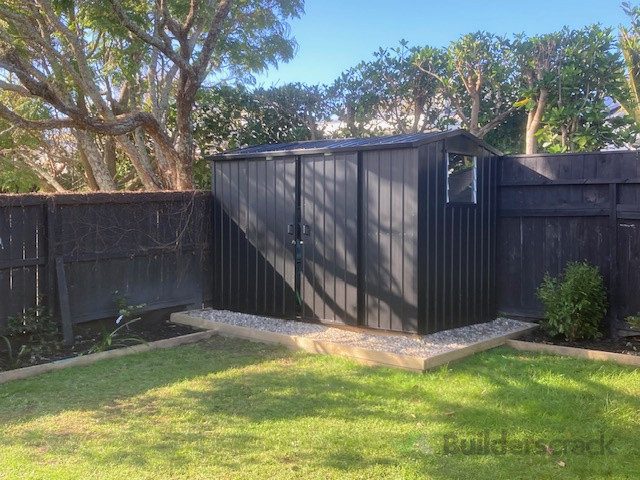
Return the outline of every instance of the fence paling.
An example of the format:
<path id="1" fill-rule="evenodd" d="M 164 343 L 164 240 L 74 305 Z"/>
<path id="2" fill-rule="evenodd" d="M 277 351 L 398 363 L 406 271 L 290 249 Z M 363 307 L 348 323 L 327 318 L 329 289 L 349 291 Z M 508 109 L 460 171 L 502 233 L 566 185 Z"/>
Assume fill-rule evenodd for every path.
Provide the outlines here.
<path id="1" fill-rule="evenodd" d="M 114 315 L 113 295 L 116 290 L 132 304 L 146 303 L 148 309 L 200 304 L 211 300 L 214 293 L 210 250 L 216 245 L 211 219 L 212 199 L 208 192 L 117 194 L 0 196 L 0 332 L 5 328 L 7 318 L 42 305 L 60 316 L 55 257 L 62 257 L 67 280 L 71 319 L 74 324 Z M 634 151 L 585 154 L 517 156 L 500 158 L 498 186 L 497 292 L 498 310 L 506 314 L 539 317 L 543 313 L 535 292 L 545 272 L 556 275 L 572 260 L 586 260 L 599 267 L 609 287 L 610 315 L 614 327 L 625 327 L 621 320 L 640 311 L 640 296 L 636 293 L 640 280 L 640 153 Z"/>
<path id="2" fill-rule="evenodd" d="M 116 297 L 120 297 L 130 305 L 146 304 L 146 310 L 180 306 L 198 306 L 211 300 L 210 283 L 211 270 L 209 249 L 211 244 L 211 195 L 207 192 L 117 193 L 116 194 L 0 196 L 0 333 L 4 330 L 8 318 L 38 307 L 44 307 L 59 317 L 66 311 L 60 299 L 68 299 L 68 317 L 73 324 L 114 316 L 117 312 Z M 59 283 L 66 276 L 67 293 Z M 72 334 L 67 326 L 65 331 L 68 342 Z"/>
<path id="3" fill-rule="evenodd" d="M 542 316 L 542 309 L 535 294 L 545 272 L 557 275 L 569 261 L 587 261 L 599 267 L 609 287 L 610 317 L 612 329 L 627 327 L 621 319 L 640 311 L 640 297 L 634 289 L 640 280 L 640 244 L 638 238 L 640 231 L 640 157 L 638 151 L 626 152 L 603 152 L 581 155 L 573 154 L 505 157 L 500 160 L 498 192 L 498 250 L 501 254 L 498 259 L 498 309 L 507 314 L 537 317 Z"/>

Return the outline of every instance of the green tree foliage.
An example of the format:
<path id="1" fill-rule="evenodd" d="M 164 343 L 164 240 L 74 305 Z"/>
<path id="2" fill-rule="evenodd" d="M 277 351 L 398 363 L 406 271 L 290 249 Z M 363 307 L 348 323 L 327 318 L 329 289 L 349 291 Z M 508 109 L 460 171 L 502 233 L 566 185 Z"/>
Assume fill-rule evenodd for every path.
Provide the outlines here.
<path id="1" fill-rule="evenodd" d="M 488 144 L 496 148 L 506 154 L 518 154 L 523 152 L 525 148 L 525 135 L 527 120 L 527 115 L 525 109 L 519 108 L 506 118 L 504 121 L 488 132 L 484 139 Z"/>
<path id="2" fill-rule="evenodd" d="M 255 145 L 319 139 L 323 136 L 322 122 L 329 119 L 329 110 L 324 87 L 306 85 L 297 83 L 275 87 L 250 90 L 245 86 L 220 84 L 203 89 L 199 92 L 196 110 L 194 114 L 194 138 L 200 149 L 199 159 L 210 153 Z M 195 163 L 196 185 L 200 188 L 207 188 L 210 175 L 206 161 L 200 160 Z"/>
<path id="3" fill-rule="evenodd" d="M 377 49 L 371 61 L 364 61 L 343 73 L 327 91 L 332 113 L 345 126 L 339 131 L 339 135 L 356 137 L 369 135 L 414 133 L 446 128 L 453 123 L 450 102 L 441 94 L 438 80 L 424 71 L 418 66 L 430 62 L 443 74 L 445 60 L 441 52 L 435 49 L 423 54 L 422 49 L 415 47 L 410 47 L 407 41 L 401 40 L 398 47 Z M 422 54 L 424 58 L 418 65 L 416 58 Z"/>
<path id="4" fill-rule="evenodd" d="M 364 62 L 342 74 L 330 89 L 335 115 L 343 122 L 347 135 L 358 136 L 385 133 L 405 133 L 446 128 L 453 124 L 462 126 L 481 138 L 485 138 L 505 152 L 520 153 L 536 153 L 541 146 L 544 151 L 555 152 L 597 150 L 609 145 L 620 146 L 628 144 L 636 135 L 627 117 L 614 114 L 615 100 L 624 98 L 622 59 L 613 39 L 612 30 L 593 25 L 579 30 L 564 29 L 554 33 L 531 37 L 519 35 L 509 38 L 481 32 L 465 35 L 444 49 L 411 47 L 403 40 L 397 48 L 377 50 L 372 61 Z"/>
<path id="5" fill-rule="evenodd" d="M 518 89 L 515 59 L 510 39 L 485 32 L 477 32 L 463 36 L 458 40 L 453 42 L 439 55 L 435 55 L 436 60 L 445 59 L 444 72 L 440 65 L 440 61 L 434 61 L 434 50 L 430 47 L 424 48 L 422 54 L 416 57 L 416 63 L 422 71 L 430 75 L 438 81 L 442 93 L 451 103 L 461 124 L 472 133 L 482 139 L 492 130 L 500 125 L 514 112 Z"/>
<path id="6" fill-rule="evenodd" d="M 69 146 L 59 141 L 64 135 L 55 137 L 46 132 L 35 132 L 21 129 L 0 117 L 0 191 L 10 193 L 18 193 L 31 192 L 39 190 L 52 191 L 63 191 L 72 187 L 66 172 L 77 169 L 78 165 L 73 162 L 69 165 L 63 167 L 56 161 L 67 153 Z M 0 97 L 4 102 L 13 104 L 15 110 L 24 116 L 36 120 L 49 118 L 49 113 L 42 103 L 30 98 L 13 98 L 7 92 L 0 92 Z"/>
<path id="7" fill-rule="evenodd" d="M 632 139 L 633 134 L 627 118 L 612 116 L 613 99 L 622 97 L 624 81 L 622 60 L 616 48 L 611 29 L 593 25 L 577 30 L 564 29 L 560 32 L 529 38 L 520 36 L 517 41 L 517 49 L 522 75 L 522 98 L 516 105 L 524 107 L 527 112 L 526 153 L 536 153 L 540 145 L 545 151 L 556 152 L 598 150 L 607 145 L 621 146 Z"/>
<path id="8" fill-rule="evenodd" d="M 366 73 L 375 103 L 376 117 L 387 125 L 391 133 L 414 133 L 446 128 L 451 122 L 451 110 L 448 102 L 439 92 L 439 81 L 419 68 L 414 59 L 422 52 L 419 47 L 409 47 L 407 40 L 402 40 L 397 48 L 381 49 L 374 53 L 374 60 L 366 64 Z M 428 62 L 442 72 L 444 59 L 436 49 L 424 54 L 424 62 Z"/>
<path id="9" fill-rule="evenodd" d="M 26 167 L 17 165 L 12 162 L 5 160 L 0 160 L 0 193 L 24 193 L 38 191 L 40 188 L 40 180 L 33 172 Z"/>
<path id="10" fill-rule="evenodd" d="M 302 140 L 309 140 L 323 137 L 319 121 L 329 118 L 323 90 L 315 86 L 310 87 L 302 84 L 289 84 L 279 87 L 261 88 L 251 91 L 242 85 L 219 85 L 201 90 L 198 97 L 198 107 L 194 115 L 195 123 L 194 135 L 203 155 L 211 151 L 219 151 L 267 143 L 279 143 Z"/>
<path id="11" fill-rule="evenodd" d="M 255 100 L 265 112 L 281 118 L 285 121 L 280 125 L 290 132 L 288 138 L 317 140 L 324 135 L 322 124 L 330 118 L 330 111 L 327 100 L 326 87 L 315 85 L 307 85 L 299 83 L 292 83 L 277 87 L 272 87 L 267 89 L 261 88 L 254 92 Z M 265 126 L 269 125 L 269 121 L 264 121 Z"/>
<path id="12" fill-rule="evenodd" d="M 633 6 L 627 2 L 623 2 L 622 7 L 629 18 L 630 22 L 629 26 L 620 28 L 619 42 L 620 48 L 624 57 L 627 74 L 625 78 L 627 85 L 627 91 L 616 99 L 623 107 L 626 112 L 633 118 L 637 126 L 640 126 L 640 6 Z"/>
<path id="13" fill-rule="evenodd" d="M 341 74 L 328 89 L 328 100 L 331 106 L 331 111 L 341 123 L 345 126 L 337 132 L 339 136 L 356 137 L 368 136 L 375 133 L 375 128 L 372 124 L 376 116 L 378 100 L 375 89 L 371 86 L 370 67 L 367 62 L 361 62 L 355 67 L 349 69 Z"/>
<path id="14" fill-rule="evenodd" d="M 193 112 L 198 91 L 204 82 L 230 76 L 247 79 L 251 74 L 293 57 L 295 42 L 289 34 L 288 20 L 302 13 L 303 0 L 170 0 L 161 2 L 122 0 L 6 0 L 0 4 L 0 89 L 16 96 L 38 98 L 49 110 L 51 118 L 38 120 L 23 116 L 8 102 L 0 102 L 0 117 L 24 129 L 38 131 L 68 129 L 75 137 L 89 186 L 95 189 L 112 190 L 118 188 L 118 159 L 125 159 L 143 188 L 153 190 L 165 188 L 192 189 L 195 154 L 193 138 Z M 174 116 L 173 129 L 168 130 L 170 114 Z"/>
<path id="15" fill-rule="evenodd" d="M 608 145 L 622 146 L 632 140 L 634 132 L 630 128 L 629 119 L 621 116 L 611 117 L 613 99 L 624 98 L 624 65 L 618 53 L 614 48 L 614 40 L 611 29 L 604 29 L 596 24 L 583 29 L 567 33 L 558 76 L 558 83 L 553 102 L 544 118 L 545 124 L 537 134 L 546 151 L 591 151 L 598 150 Z"/>

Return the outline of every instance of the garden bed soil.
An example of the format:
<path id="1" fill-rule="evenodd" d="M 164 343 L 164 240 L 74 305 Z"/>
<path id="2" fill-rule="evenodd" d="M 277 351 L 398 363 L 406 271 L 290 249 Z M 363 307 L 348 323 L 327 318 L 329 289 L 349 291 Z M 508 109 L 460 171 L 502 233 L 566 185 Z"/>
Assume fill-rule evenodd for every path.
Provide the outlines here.
<path id="1" fill-rule="evenodd" d="M 579 340 L 572 342 L 567 341 L 562 337 L 554 337 L 542 330 L 538 329 L 524 335 L 518 340 L 536 343 L 540 343 L 586 349 L 640 356 L 640 336 L 630 337 L 621 337 L 617 339 L 604 338 L 596 340 Z"/>
<path id="2" fill-rule="evenodd" d="M 88 354 L 93 347 L 100 342 L 103 337 L 103 332 L 99 322 L 91 322 L 91 323 L 74 326 L 74 335 L 75 341 L 73 346 L 62 346 L 54 351 L 40 351 L 26 354 L 20 357 L 19 362 L 10 368 L 7 364 L 8 356 L 5 347 L 0 352 L 0 371 L 6 371 L 18 368 L 44 364 Z M 132 323 L 122 329 L 114 340 L 114 345 L 103 350 L 109 350 L 142 344 L 142 342 L 131 340 L 123 342 L 123 339 L 134 337 L 142 339 L 147 343 L 181 336 L 197 332 L 202 330 L 188 326 L 171 323 L 168 319 L 162 320 L 155 318 L 143 319 Z M 26 344 L 28 348 L 30 343 L 17 338 L 12 340 L 14 355 L 19 350 L 21 345 Z M 118 326 L 111 320 L 102 322 L 107 332 L 112 331 Z M 5 346 L 1 343 L 0 348 Z"/>

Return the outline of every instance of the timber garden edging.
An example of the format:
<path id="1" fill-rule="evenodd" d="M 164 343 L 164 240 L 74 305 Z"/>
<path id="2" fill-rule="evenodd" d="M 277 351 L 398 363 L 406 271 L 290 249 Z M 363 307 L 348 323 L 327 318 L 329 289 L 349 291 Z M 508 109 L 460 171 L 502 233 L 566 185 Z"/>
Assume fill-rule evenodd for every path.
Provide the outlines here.
<path id="1" fill-rule="evenodd" d="M 159 349 L 165 349 L 197 342 L 214 336 L 217 333 L 213 331 L 203 331 L 153 342 L 110 350 L 93 354 L 84 355 L 56 361 L 49 363 L 0 372 L 0 384 L 15 380 L 20 380 L 54 371 L 77 366 L 87 366 L 102 360 L 117 358 Z"/>
<path id="2" fill-rule="evenodd" d="M 511 338 L 518 337 L 538 328 L 537 325 L 514 332 L 499 335 L 459 348 L 425 358 L 416 356 L 405 355 L 342 344 L 295 335 L 291 335 L 266 331 L 218 322 L 189 315 L 190 311 L 171 314 L 171 322 L 198 328 L 208 329 L 220 335 L 239 338 L 261 343 L 282 345 L 293 350 L 299 350 L 314 354 L 324 354 L 349 358 L 363 364 L 398 368 L 421 373 L 433 368 L 458 360 L 479 352 L 503 345 Z"/>
<path id="3" fill-rule="evenodd" d="M 548 344 L 523 341 L 512 339 L 506 340 L 506 345 L 517 350 L 531 352 L 565 356 L 600 361 L 609 361 L 628 366 L 640 367 L 640 356 L 595 350 Z"/>

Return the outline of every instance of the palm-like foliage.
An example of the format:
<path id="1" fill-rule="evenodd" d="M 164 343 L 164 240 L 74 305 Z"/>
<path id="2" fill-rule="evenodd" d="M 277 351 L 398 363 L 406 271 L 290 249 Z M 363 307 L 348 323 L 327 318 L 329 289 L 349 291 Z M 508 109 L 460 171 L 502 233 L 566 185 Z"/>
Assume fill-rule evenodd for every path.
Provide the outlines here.
<path id="1" fill-rule="evenodd" d="M 621 7 L 630 18 L 632 24 L 628 27 L 620 27 L 619 44 L 625 60 L 627 71 L 628 95 L 617 99 L 629 115 L 633 116 L 636 123 L 640 125 L 640 6 L 631 6 L 631 4 L 624 2 Z"/>

